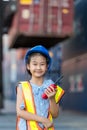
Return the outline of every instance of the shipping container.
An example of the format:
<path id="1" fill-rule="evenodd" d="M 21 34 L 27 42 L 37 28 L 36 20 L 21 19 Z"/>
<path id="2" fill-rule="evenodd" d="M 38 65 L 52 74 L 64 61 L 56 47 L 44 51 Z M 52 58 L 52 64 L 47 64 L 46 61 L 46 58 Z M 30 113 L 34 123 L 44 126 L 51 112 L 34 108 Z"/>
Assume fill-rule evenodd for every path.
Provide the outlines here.
<path id="1" fill-rule="evenodd" d="M 87 77 L 86 79 L 87 75 L 87 53 L 83 54 L 82 54 L 69 60 L 65 61 L 64 62 L 62 66 L 62 73 L 64 74 L 64 78 L 62 84 L 63 87 L 65 91 L 65 94 L 63 99 L 62 104 L 63 109 L 69 110 L 73 110 L 78 111 L 87 112 L 87 105 L 86 101 L 87 97 Z"/>
<path id="2" fill-rule="evenodd" d="M 64 44 L 63 45 L 63 49 L 62 47 L 63 53 L 63 58 L 62 67 L 61 65 L 62 70 L 61 72 L 63 73 L 64 77 L 62 84 L 62 85 L 66 92 L 64 98 L 63 97 L 63 101 L 62 105 L 63 109 L 73 110 L 78 111 L 87 112 L 87 106 L 86 102 L 87 92 L 87 61 L 87 33 L 85 37 L 84 32 L 85 31 L 81 32 L 81 34 L 68 41 Z M 83 27 L 84 29 L 84 24 Z"/>
<path id="3" fill-rule="evenodd" d="M 63 109 L 66 109 L 78 111 L 87 112 L 87 105 L 86 101 L 87 97 L 87 0 L 82 1 L 76 2 L 75 11 L 75 21 L 73 21 L 77 24 L 75 25 L 76 27 L 75 32 L 76 32 L 75 36 L 71 39 L 66 41 L 63 45 L 62 47 L 63 53 L 62 52 L 63 58 L 62 67 L 62 72 L 64 76 L 63 80 L 62 85 L 64 88 L 66 92 L 64 97 L 62 105 Z"/>
<path id="4" fill-rule="evenodd" d="M 49 47 L 55 44 L 56 44 L 64 39 L 72 36 L 73 34 L 73 18 L 74 14 L 73 10 L 74 10 L 73 0 L 18 0 L 18 6 L 17 12 L 14 17 L 12 26 L 11 27 L 9 33 L 12 38 L 13 37 L 11 41 L 10 40 L 11 47 L 13 43 L 14 45 L 18 46 L 19 42 L 21 42 L 20 43 L 19 47 L 21 45 L 25 47 L 33 46 L 35 44 L 44 44 L 44 45 Z M 13 35 L 12 33 L 15 29 L 15 33 L 14 36 L 12 36 L 11 35 Z M 15 27 L 14 23 L 15 25 L 16 23 L 16 29 Z M 48 45 L 45 44 L 47 43 Z M 15 38 L 15 42 L 14 40 Z M 17 22 L 14 22 L 15 21 Z"/>

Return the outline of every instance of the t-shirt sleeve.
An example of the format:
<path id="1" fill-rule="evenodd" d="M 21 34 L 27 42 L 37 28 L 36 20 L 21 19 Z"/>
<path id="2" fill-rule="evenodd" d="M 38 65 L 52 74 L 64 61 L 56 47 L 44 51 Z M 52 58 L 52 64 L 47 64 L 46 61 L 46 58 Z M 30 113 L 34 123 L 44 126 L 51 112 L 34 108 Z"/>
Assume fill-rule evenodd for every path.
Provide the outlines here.
<path id="1" fill-rule="evenodd" d="M 23 101 L 20 105 L 20 109 L 22 110 L 25 109 L 25 105 Z M 22 90 L 22 84 L 20 82 L 17 87 L 20 87 Z"/>

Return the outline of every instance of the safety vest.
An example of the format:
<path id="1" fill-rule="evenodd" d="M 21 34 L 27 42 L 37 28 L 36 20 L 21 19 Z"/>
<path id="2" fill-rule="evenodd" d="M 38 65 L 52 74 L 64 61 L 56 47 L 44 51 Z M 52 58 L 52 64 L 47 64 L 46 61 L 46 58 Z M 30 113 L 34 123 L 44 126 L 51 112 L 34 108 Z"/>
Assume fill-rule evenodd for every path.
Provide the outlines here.
<path id="1" fill-rule="evenodd" d="M 25 106 L 26 110 L 31 113 L 36 114 L 35 103 L 34 105 L 34 100 L 32 92 L 32 88 L 29 83 L 30 82 L 25 81 L 20 83 L 22 84 L 23 97 L 24 95 L 23 99 L 24 97 Z M 40 127 L 36 121 L 26 121 L 27 130 L 46 130 L 45 128 L 43 129 Z M 16 130 L 19 130 L 18 126 L 18 122 L 21 120 L 19 119 L 21 118 L 17 117 Z M 49 114 L 48 118 L 52 121 L 52 116 L 49 112 Z M 54 127 L 52 127 L 47 130 L 55 130 L 54 129 Z"/>
<path id="2" fill-rule="evenodd" d="M 32 88 L 29 83 L 30 82 L 25 81 L 23 82 L 19 82 L 22 84 L 22 88 L 23 94 L 24 98 L 23 96 L 25 102 L 26 110 L 31 113 L 36 114 L 35 103 L 34 105 L 34 100 L 32 92 Z M 37 122 L 33 121 L 26 121 L 27 130 L 42 130 L 42 129 L 38 124 Z M 64 94 L 65 92 L 61 87 L 57 85 L 57 90 L 55 95 L 55 99 L 56 103 L 58 103 Z M 16 130 L 20 130 L 18 128 L 18 123 L 20 119 L 18 116 L 16 126 Z M 48 117 L 52 122 L 52 119 L 53 121 L 52 116 L 50 112 Z M 54 130 L 54 127 L 52 127 L 47 130 Z M 43 129 L 45 130 L 45 128 Z"/>

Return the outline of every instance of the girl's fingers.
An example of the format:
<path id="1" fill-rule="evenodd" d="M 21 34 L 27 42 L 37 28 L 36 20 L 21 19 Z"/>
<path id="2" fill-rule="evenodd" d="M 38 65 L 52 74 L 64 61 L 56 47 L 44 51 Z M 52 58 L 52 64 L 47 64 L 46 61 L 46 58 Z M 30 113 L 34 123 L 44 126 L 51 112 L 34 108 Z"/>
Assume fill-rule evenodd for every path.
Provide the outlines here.
<path id="1" fill-rule="evenodd" d="M 54 89 L 54 91 L 47 89 L 45 92 L 45 94 L 49 97 L 51 97 L 55 95 L 56 91 Z"/>
<path id="2" fill-rule="evenodd" d="M 55 91 L 54 87 L 51 86 L 46 89 L 46 90 L 50 92 L 51 92 Z"/>
<path id="3" fill-rule="evenodd" d="M 55 88 L 52 86 L 48 87 L 52 90 L 50 91 L 55 91 Z"/>

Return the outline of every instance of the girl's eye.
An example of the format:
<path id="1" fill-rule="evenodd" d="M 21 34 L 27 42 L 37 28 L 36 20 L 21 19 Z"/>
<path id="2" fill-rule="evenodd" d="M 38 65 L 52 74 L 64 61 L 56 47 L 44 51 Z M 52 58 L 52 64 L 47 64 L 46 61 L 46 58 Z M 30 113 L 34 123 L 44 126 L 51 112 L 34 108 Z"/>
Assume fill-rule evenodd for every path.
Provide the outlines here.
<path id="1" fill-rule="evenodd" d="M 40 65 L 44 65 L 46 64 L 42 64 Z"/>

